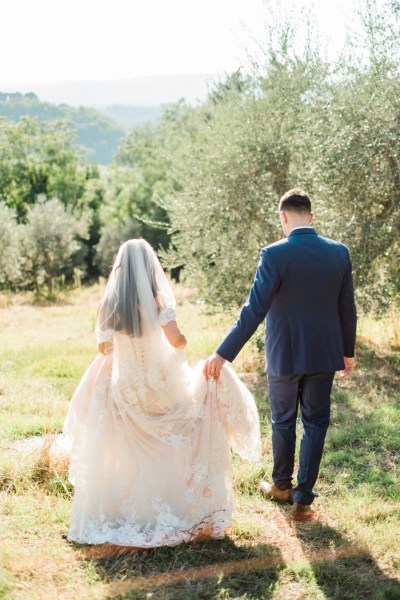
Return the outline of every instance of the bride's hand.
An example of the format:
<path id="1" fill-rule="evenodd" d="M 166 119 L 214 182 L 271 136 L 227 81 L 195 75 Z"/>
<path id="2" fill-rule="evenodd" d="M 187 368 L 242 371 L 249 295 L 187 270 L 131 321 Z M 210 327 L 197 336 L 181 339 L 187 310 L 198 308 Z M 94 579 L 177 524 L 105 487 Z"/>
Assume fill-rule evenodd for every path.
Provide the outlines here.
<path id="1" fill-rule="evenodd" d="M 178 349 L 182 349 L 183 350 L 187 345 L 187 340 L 185 336 L 181 332 L 181 336 L 180 341 L 179 341 L 177 346 L 174 346 Z"/>
<path id="2" fill-rule="evenodd" d="M 102 355 L 107 356 L 113 353 L 113 346 L 112 342 L 105 341 L 107 342 L 102 342 L 98 344 L 98 350 Z"/>

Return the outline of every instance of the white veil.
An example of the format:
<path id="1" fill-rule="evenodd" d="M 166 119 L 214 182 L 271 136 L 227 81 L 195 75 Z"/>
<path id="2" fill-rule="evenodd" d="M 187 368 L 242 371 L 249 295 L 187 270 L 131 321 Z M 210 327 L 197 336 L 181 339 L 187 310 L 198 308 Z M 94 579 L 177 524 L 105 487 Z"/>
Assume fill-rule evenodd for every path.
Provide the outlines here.
<path id="1" fill-rule="evenodd" d="M 155 329 L 159 328 L 159 311 L 166 308 L 175 308 L 175 300 L 170 286 L 159 261 L 152 247 L 143 239 L 131 239 L 122 244 L 119 250 L 106 286 L 98 311 L 96 327 L 96 334 L 99 342 L 112 340 L 112 334 L 116 331 L 135 337 L 140 337 L 151 334 Z"/>

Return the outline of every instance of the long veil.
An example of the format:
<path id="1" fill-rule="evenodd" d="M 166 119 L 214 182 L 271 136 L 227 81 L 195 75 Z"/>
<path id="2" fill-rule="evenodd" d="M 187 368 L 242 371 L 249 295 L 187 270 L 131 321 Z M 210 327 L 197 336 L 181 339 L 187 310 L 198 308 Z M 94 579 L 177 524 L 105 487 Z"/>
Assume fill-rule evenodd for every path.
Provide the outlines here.
<path id="1" fill-rule="evenodd" d="M 127 241 L 120 247 L 105 289 L 97 314 L 96 333 L 98 341 L 110 341 L 114 332 L 120 332 L 131 336 L 138 337 L 149 335 L 159 326 L 159 310 L 175 307 L 175 300 L 170 286 L 159 261 L 152 247 L 144 239 L 133 239 Z"/>

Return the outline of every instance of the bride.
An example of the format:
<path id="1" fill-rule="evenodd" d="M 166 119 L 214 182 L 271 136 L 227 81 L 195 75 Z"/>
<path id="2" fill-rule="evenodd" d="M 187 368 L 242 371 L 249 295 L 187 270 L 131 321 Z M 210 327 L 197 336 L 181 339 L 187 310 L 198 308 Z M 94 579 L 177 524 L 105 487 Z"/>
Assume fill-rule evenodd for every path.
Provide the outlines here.
<path id="1" fill-rule="evenodd" d="M 252 395 L 229 366 L 224 366 L 218 381 L 204 378 L 201 362 L 193 371 L 187 364 L 183 351 L 187 341 L 176 323 L 175 299 L 161 266 L 151 246 L 143 238 L 124 242 L 120 248 L 99 307 L 96 330 L 100 353 L 86 371 L 72 399 L 63 430 L 70 445 L 70 465 L 69 478 L 75 489 L 68 539 L 81 543 L 94 544 L 108 543 L 136 547 L 154 547 L 192 541 L 199 536 L 221 538 L 232 521 L 231 447 L 243 458 L 256 463 L 260 458 L 260 436 L 258 414 Z"/>

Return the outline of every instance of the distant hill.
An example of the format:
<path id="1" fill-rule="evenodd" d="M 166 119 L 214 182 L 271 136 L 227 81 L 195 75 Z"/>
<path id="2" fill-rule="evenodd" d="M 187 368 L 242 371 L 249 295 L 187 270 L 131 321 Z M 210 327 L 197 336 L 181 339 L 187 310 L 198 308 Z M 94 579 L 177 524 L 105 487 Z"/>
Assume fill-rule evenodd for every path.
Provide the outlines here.
<path id="1" fill-rule="evenodd" d="M 101 110 L 101 112 L 114 120 L 117 124 L 125 129 L 131 129 L 146 122 L 152 121 L 158 119 L 162 114 L 163 110 L 161 106 L 136 106 L 114 105 Z"/>
<path id="2" fill-rule="evenodd" d="M 17 90 L 24 93 L 32 91 L 45 101 L 56 103 L 66 103 L 71 106 L 89 106 L 104 109 L 108 106 L 118 105 L 145 106 L 153 107 L 175 102 L 182 98 L 192 105 L 204 100 L 207 95 L 209 82 L 218 78 L 218 74 L 173 74 L 171 75 L 156 75 L 136 77 L 130 79 L 113 81 L 73 81 L 53 83 L 21 83 L 13 86 L 3 85 L 0 80 L 0 89 L 4 92 Z"/>
<path id="3" fill-rule="evenodd" d="M 77 144 L 87 148 L 90 160 L 103 164 L 110 163 L 127 128 L 159 116 L 162 110 L 154 107 L 143 109 L 139 107 L 109 107 L 108 115 L 91 108 L 82 107 L 76 108 L 63 104 L 58 105 L 40 101 L 34 93 L 30 92 L 24 95 L 18 92 L 14 93 L 0 93 L 0 115 L 16 122 L 23 116 L 35 117 L 42 120 L 68 119 L 77 131 Z M 118 116 L 119 125 L 111 118 L 112 114 Z"/>

